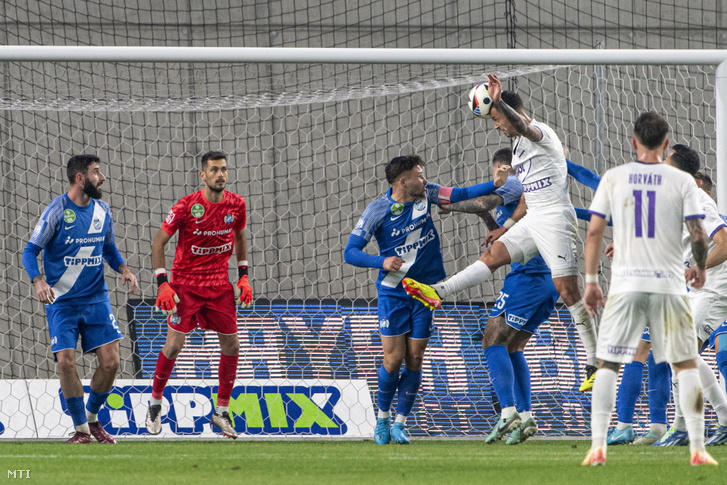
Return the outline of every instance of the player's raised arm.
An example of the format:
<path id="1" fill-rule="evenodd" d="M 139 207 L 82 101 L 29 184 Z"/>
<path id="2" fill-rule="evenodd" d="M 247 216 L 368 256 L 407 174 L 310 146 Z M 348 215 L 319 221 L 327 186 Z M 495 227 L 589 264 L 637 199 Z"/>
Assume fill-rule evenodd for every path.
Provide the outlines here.
<path id="1" fill-rule="evenodd" d="M 502 100 L 502 85 L 497 75 L 493 74 L 487 74 L 489 82 L 488 85 L 488 90 L 493 101 L 493 108 L 507 120 L 518 134 L 534 142 L 540 141 L 543 137 L 542 132 L 536 128 L 530 125 L 530 119 L 514 109 Z M 496 114 L 491 111 L 491 115 L 496 124 L 498 123 Z"/>

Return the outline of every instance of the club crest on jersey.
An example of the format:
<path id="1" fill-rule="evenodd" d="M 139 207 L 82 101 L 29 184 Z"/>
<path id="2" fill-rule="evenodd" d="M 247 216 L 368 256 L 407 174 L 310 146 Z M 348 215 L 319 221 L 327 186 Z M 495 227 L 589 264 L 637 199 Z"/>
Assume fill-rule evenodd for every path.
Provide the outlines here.
<path id="1" fill-rule="evenodd" d="M 392 215 L 396 216 L 402 214 L 402 213 L 404 209 L 404 205 L 400 203 L 396 203 L 391 206 L 391 211 Z"/>
<path id="2" fill-rule="evenodd" d="M 232 214 L 228 214 L 224 216 L 224 221 L 226 224 L 230 224 L 233 223 L 234 219 L 234 215 Z"/>
<path id="3" fill-rule="evenodd" d="M 417 210 L 421 211 L 422 210 L 425 208 L 425 203 L 423 199 L 418 199 L 414 201 L 414 205 L 416 209 Z"/>
<path id="4" fill-rule="evenodd" d="M 63 214 L 64 220 L 67 223 L 73 223 L 76 219 L 76 215 L 74 211 L 70 209 L 65 209 Z"/>
<path id="5" fill-rule="evenodd" d="M 94 229 L 99 230 L 102 226 L 100 219 L 94 217 L 93 224 Z"/>
<path id="6" fill-rule="evenodd" d="M 192 216 L 195 218 L 198 218 L 203 216 L 205 211 L 204 207 L 201 204 L 197 203 L 192 206 L 190 211 Z"/>

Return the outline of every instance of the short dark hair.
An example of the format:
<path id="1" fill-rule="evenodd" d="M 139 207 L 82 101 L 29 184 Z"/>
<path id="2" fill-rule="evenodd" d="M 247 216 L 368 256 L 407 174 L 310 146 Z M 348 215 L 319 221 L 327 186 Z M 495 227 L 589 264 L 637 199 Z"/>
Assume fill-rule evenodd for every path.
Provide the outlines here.
<path id="1" fill-rule="evenodd" d="M 400 175 L 418 166 L 424 166 L 425 162 L 420 156 L 413 154 L 411 155 L 395 157 L 388 162 L 385 167 L 385 174 L 388 183 L 392 185 L 398 179 Z"/>
<path id="2" fill-rule="evenodd" d="M 517 93 L 513 91 L 509 90 L 503 90 L 501 94 L 501 98 L 503 102 L 512 108 L 517 111 L 523 108 L 524 105 L 521 96 Z"/>
<path id="3" fill-rule="evenodd" d="M 711 191 L 714 186 L 714 183 L 710 176 L 705 173 L 699 171 L 694 174 L 694 179 L 701 180 L 702 184 L 702 189 L 708 192 L 712 192 Z"/>
<path id="4" fill-rule="evenodd" d="M 510 165 L 512 161 L 512 152 L 510 148 L 499 148 L 493 155 L 492 159 L 492 163 L 499 163 L 503 164 Z"/>
<path id="5" fill-rule="evenodd" d="M 219 151 L 210 151 L 202 155 L 201 162 L 201 168 L 203 171 L 206 167 L 209 160 L 218 160 L 222 159 L 227 160 L 227 156 L 223 152 Z"/>
<path id="6" fill-rule="evenodd" d="M 639 116 L 634 125 L 634 135 L 642 145 L 649 149 L 654 149 L 659 147 L 664 141 L 669 131 L 669 125 L 665 118 L 654 112 L 645 112 Z"/>
<path id="7" fill-rule="evenodd" d="M 672 152 L 671 157 L 672 165 L 681 170 L 688 173 L 693 176 L 700 170 L 700 159 L 697 152 L 684 144 L 676 144 L 671 147 Z"/>
<path id="8" fill-rule="evenodd" d="M 94 163 L 100 163 L 100 159 L 95 155 L 74 155 L 67 161 L 67 175 L 68 179 L 71 184 L 75 183 L 75 178 L 78 173 L 86 174 L 89 166 Z"/>

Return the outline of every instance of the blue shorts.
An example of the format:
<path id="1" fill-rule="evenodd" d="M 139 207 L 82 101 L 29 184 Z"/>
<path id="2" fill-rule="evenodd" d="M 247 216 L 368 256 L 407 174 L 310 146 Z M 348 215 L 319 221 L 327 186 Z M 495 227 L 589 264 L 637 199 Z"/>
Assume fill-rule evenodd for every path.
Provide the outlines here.
<path id="1" fill-rule="evenodd" d="M 392 337 L 407 334 L 413 339 L 430 339 L 433 328 L 433 311 L 427 309 L 424 305 L 405 294 L 402 297 L 378 294 L 378 303 L 379 332 L 383 336 Z"/>
<path id="2" fill-rule="evenodd" d="M 723 334 L 727 334 L 727 321 L 725 321 L 711 333 L 708 342 L 708 346 L 714 348 L 716 344 L 716 336 Z M 725 350 L 723 349 L 716 349 L 715 347 L 715 351 Z"/>
<path id="3" fill-rule="evenodd" d="M 108 299 L 100 302 L 91 304 L 80 304 L 46 305 L 48 326 L 51 342 L 51 349 L 53 353 L 67 349 L 77 349 L 79 334 L 81 338 L 81 346 L 84 353 L 91 352 L 97 348 L 109 343 L 122 339 L 123 335 L 119 328 Z"/>
<path id="4" fill-rule="evenodd" d="M 541 324 L 549 319 L 550 315 L 554 308 L 559 296 L 553 284 L 551 274 L 531 274 L 518 272 L 508 274 L 504 281 L 503 287 L 490 313 L 490 317 L 496 317 L 505 314 L 505 322 L 514 329 L 534 333 Z"/>

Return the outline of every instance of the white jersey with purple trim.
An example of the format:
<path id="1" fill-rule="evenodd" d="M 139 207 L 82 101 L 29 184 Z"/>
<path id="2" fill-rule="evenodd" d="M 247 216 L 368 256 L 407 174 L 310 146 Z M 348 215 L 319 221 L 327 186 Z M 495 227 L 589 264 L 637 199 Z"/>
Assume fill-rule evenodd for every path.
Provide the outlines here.
<path id="1" fill-rule="evenodd" d="M 710 239 L 708 245 L 708 250 L 711 251 L 717 246 L 711 238 L 720 230 L 727 226 L 718 211 L 716 203 L 707 193 L 702 190 L 698 190 L 698 194 L 701 206 L 705 216 L 703 222 L 705 230 Z M 705 284 L 702 288 L 694 291 L 709 290 L 723 294 L 727 294 L 727 261 L 707 270 L 707 279 Z M 691 247 L 689 232 L 685 224 L 683 228 L 684 260 L 685 267 L 693 267 L 695 263 Z"/>
<path id="2" fill-rule="evenodd" d="M 687 293 L 684 275 L 682 228 L 685 220 L 704 217 L 697 186 L 693 178 L 686 173 L 668 165 L 633 162 L 607 170 L 599 185 L 589 210 L 593 214 L 613 222 L 613 239 L 615 250 L 612 264 L 610 293 L 643 292 L 681 295 Z"/>
<path id="3" fill-rule="evenodd" d="M 562 145 L 558 137 L 550 127 L 544 124 L 533 120 L 529 125 L 539 130 L 542 134 L 541 140 L 534 142 L 522 136 L 516 137 L 513 148 L 512 167 L 516 169 L 517 175 L 523 186 L 525 198 L 528 208 L 536 208 L 554 205 L 571 205 L 567 181 L 567 165 Z"/>

